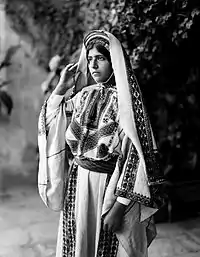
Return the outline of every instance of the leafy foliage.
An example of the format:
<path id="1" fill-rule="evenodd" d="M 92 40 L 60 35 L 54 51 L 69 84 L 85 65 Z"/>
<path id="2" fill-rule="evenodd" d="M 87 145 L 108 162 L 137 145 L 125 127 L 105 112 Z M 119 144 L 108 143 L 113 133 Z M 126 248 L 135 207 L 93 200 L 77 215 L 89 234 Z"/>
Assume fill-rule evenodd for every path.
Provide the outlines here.
<path id="1" fill-rule="evenodd" d="M 157 136 L 157 141 L 161 151 L 163 167 L 166 173 L 175 180 L 188 179 L 191 174 L 188 170 L 193 171 L 198 169 L 200 152 L 198 146 L 200 142 L 199 132 L 200 126 L 199 103 L 200 97 L 198 88 L 199 84 L 200 64 L 200 40 L 198 35 L 200 24 L 200 4 L 198 0 L 140 0 L 136 1 L 128 0 L 78 0 L 74 1 L 64 0 L 57 1 L 49 0 L 7 0 L 6 11 L 12 22 L 14 28 L 22 35 L 28 35 L 37 50 L 37 56 L 39 63 L 45 66 L 53 55 L 60 53 L 65 55 L 65 61 L 76 57 L 76 51 L 80 46 L 84 33 L 92 29 L 105 29 L 115 34 L 123 44 L 131 59 L 137 77 L 141 86 L 153 126 Z M 198 173 L 193 173 L 193 178 L 200 177 Z"/>
<path id="2" fill-rule="evenodd" d="M 10 81 L 6 81 L 0 78 L 0 114 L 1 116 L 6 114 L 6 116 L 10 116 L 13 108 L 13 101 L 11 96 L 7 93 L 6 88 L 10 83 Z M 11 65 L 12 64 L 11 60 L 13 56 L 17 51 L 20 47 L 19 45 L 14 45 L 16 46 L 12 46 L 7 50 L 5 55 L 4 58 L 0 64 L 0 71 L 5 68 Z"/>
<path id="3" fill-rule="evenodd" d="M 7 14 L 10 19 L 11 24 L 14 30 L 21 35 L 24 39 L 29 41 L 35 51 L 35 57 L 38 61 L 40 65 L 47 68 L 49 59 L 56 54 L 61 54 L 65 53 L 66 58 L 65 61 L 69 59 L 68 54 L 76 50 L 77 45 L 77 41 L 80 40 L 78 36 L 80 28 L 77 25 L 77 14 L 79 3 L 80 2 L 76 0 L 72 1 L 68 0 L 64 1 L 33 0 L 7 0 L 5 9 Z"/>
<path id="4" fill-rule="evenodd" d="M 188 179 L 200 178 L 198 171 L 200 152 L 198 146 L 200 140 L 198 132 L 200 128 L 199 107 L 199 90 L 198 90 L 200 66 L 199 58 L 200 56 L 198 31 L 200 26 L 200 5 L 198 1 L 177 0 L 169 1 L 163 0 L 144 1 L 146 0 L 134 1 L 121 1 L 117 0 L 110 3 L 110 8 L 107 12 L 107 18 L 105 24 L 100 24 L 102 28 L 106 28 L 113 32 L 123 43 L 128 52 L 146 100 L 146 104 L 150 114 L 154 130 L 156 131 L 157 141 L 161 150 L 163 166 L 166 174 L 172 179 L 177 180 Z M 193 173 L 188 172 L 190 169 Z"/>

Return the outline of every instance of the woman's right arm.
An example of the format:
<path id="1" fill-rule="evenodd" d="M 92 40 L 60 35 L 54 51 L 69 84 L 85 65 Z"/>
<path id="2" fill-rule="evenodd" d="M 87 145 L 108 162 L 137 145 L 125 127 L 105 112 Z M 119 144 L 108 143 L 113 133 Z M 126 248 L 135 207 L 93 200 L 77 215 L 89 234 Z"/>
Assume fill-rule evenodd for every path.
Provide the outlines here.
<path id="1" fill-rule="evenodd" d="M 54 90 L 48 99 L 47 101 L 46 110 L 46 127 L 48 127 L 52 121 L 57 115 L 60 109 L 60 105 L 65 97 L 65 110 L 72 113 L 73 111 L 74 104 L 73 103 L 73 99 L 70 99 L 70 98 L 73 93 L 73 88 L 69 88 L 65 95 L 58 95 L 54 93 Z"/>
<path id="2" fill-rule="evenodd" d="M 71 118 L 71 116 L 68 116 L 68 111 L 73 110 L 73 98 L 63 103 L 63 100 L 71 95 L 72 88 L 70 84 L 66 83 L 65 78 L 70 74 L 66 74 L 68 66 L 62 72 L 60 80 L 54 91 L 52 93 L 48 100 L 44 104 L 40 113 L 38 125 L 38 142 L 40 158 L 39 164 L 38 181 L 39 192 L 41 197 L 46 205 L 50 208 L 54 210 L 58 211 L 62 209 L 63 199 L 64 181 L 66 164 L 65 153 L 66 148 L 65 137 L 65 132 Z M 73 114 L 71 112 L 69 115 Z"/>
<path id="3" fill-rule="evenodd" d="M 47 101 L 46 118 L 46 125 L 50 124 L 50 122 L 54 119 L 57 114 L 61 103 L 64 97 L 65 97 L 66 100 L 70 99 L 74 92 L 74 87 L 73 81 L 70 81 L 70 77 L 71 79 L 73 72 L 74 74 L 74 69 L 78 66 L 75 64 L 69 64 L 62 70 L 60 78 L 58 83 L 56 87 L 52 93 Z M 73 105 L 72 101 L 69 100 L 67 103 L 67 106 L 66 106 L 69 111 L 72 111 L 73 107 Z"/>
<path id="4" fill-rule="evenodd" d="M 54 92 L 55 95 L 65 95 L 68 90 L 74 85 L 72 80 L 71 82 L 70 79 L 75 72 L 76 66 L 77 68 L 77 63 L 75 64 L 69 64 L 62 70 L 61 74 L 60 79 L 57 86 L 56 87 L 53 92 Z"/>

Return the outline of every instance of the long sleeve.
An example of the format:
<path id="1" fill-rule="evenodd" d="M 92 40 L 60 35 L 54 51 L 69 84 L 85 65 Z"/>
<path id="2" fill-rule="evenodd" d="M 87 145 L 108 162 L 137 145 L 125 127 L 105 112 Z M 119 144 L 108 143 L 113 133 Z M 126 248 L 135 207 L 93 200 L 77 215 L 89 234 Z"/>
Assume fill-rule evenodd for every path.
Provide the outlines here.
<path id="1" fill-rule="evenodd" d="M 120 171 L 120 177 L 118 181 L 116 190 L 116 194 L 120 200 L 119 196 L 130 200 L 135 200 L 133 191 L 134 189 L 137 171 L 139 163 L 139 157 L 137 152 L 133 144 L 129 138 L 125 135 L 123 131 L 122 131 L 120 136 L 122 141 L 121 146 L 121 158 L 119 158 L 118 164 Z"/>
<path id="2" fill-rule="evenodd" d="M 128 206 L 131 201 L 131 200 L 124 197 L 122 197 L 118 196 L 117 199 L 118 202 L 124 205 Z"/>
<path id="3" fill-rule="evenodd" d="M 66 153 L 65 132 L 71 118 L 72 113 L 73 109 L 73 102 L 75 97 L 71 99 L 67 100 L 67 96 L 59 96 L 53 93 L 52 94 L 43 106 L 39 117 L 38 128 L 38 142 L 40 158 L 39 162 L 38 183 L 39 192 L 42 199 L 47 206 L 52 209 L 58 211 L 62 209 L 63 200 L 64 180 L 65 175 L 66 171 Z"/>
<path id="4" fill-rule="evenodd" d="M 119 202 L 123 203 L 123 197 L 125 202 L 124 204 L 128 203 L 127 199 L 130 201 L 134 201 L 142 204 L 142 208 L 147 208 L 144 210 L 151 210 L 150 212 L 146 212 L 148 216 L 151 211 L 154 212 L 158 209 L 158 207 L 163 205 L 165 200 L 165 195 L 159 189 L 159 185 L 154 185 L 150 184 L 146 173 L 141 163 L 141 158 L 138 153 L 136 148 L 133 143 L 127 135 L 122 131 L 120 136 L 121 140 L 121 155 L 118 161 L 118 165 L 120 172 L 120 174 L 115 193 Z M 145 164 L 148 165 L 148 160 L 146 160 Z M 145 217 L 146 214 L 141 216 Z M 158 167 L 154 167 L 155 170 Z"/>
<path id="5" fill-rule="evenodd" d="M 60 105 L 63 100 L 65 99 L 65 106 L 66 116 L 71 116 L 74 108 L 74 103 L 75 97 L 71 99 L 69 98 L 71 94 L 72 89 L 69 89 L 66 93 L 65 95 L 58 95 L 54 93 L 54 90 L 47 101 L 46 114 L 46 126 L 48 127 L 49 125 L 56 116 L 58 114 Z"/>
<path id="6" fill-rule="evenodd" d="M 124 134 L 122 130 L 121 129 L 121 133 L 119 133 L 119 137 L 121 142 L 121 154 L 120 152 L 121 157 L 123 156 L 123 158 L 121 158 L 119 159 L 118 163 L 119 167 L 120 165 L 119 170 L 120 168 L 122 173 L 122 163 L 124 158 L 125 160 L 126 156 L 126 150 L 127 152 L 126 147 L 127 147 L 126 143 L 124 139 Z M 121 173 L 120 179 L 117 185 L 117 189 L 116 194 L 118 195 L 117 200 L 118 202 L 127 206 L 130 204 L 131 200 L 126 194 L 119 194 L 120 182 L 121 184 L 120 180 L 122 179 L 123 174 Z"/>
<path id="7" fill-rule="evenodd" d="M 133 143 L 127 135 L 126 135 L 122 129 L 120 135 L 121 147 L 121 152 L 120 157 L 117 164 L 119 171 L 119 177 L 116 185 L 115 194 L 116 198 L 117 196 L 117 201 L 127 205 L 131 202 L 136 202 L 140 204 L 141 211 L 140 216 L 140 220 L 142 221 L 146 220 L 155 213 L 158 209 L 158 205 L 162 200 L 162 194 L 157 195 L 153 190 L 152 187 L 149 183 L 148 179 L 141 164 L 141 160 L 136 148 Z"/>

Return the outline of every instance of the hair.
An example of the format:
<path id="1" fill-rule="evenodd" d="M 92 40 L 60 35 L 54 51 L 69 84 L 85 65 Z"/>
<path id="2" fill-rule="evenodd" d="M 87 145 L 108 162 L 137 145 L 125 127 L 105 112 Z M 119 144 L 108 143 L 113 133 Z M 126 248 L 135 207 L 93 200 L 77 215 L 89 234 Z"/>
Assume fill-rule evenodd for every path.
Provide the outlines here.
<path id="1" fill-rule="evenodd" d="M 87 46 L 86 52 L 86 56 L 88 57 L 89 51 L 94 47 L 96 48 L 98 52 L 99 52 L 106 57 L 106 59 L 110 62 L 108 63 L 112 64 L 111 62 L 111 58 L 109 50 L 107 50 L 106 45 L 107 44 L 108 44 L 107 42 L 103 42 L 101 38 L 101 40 L 95 39 L 93 40 L 91 40 Z"/>

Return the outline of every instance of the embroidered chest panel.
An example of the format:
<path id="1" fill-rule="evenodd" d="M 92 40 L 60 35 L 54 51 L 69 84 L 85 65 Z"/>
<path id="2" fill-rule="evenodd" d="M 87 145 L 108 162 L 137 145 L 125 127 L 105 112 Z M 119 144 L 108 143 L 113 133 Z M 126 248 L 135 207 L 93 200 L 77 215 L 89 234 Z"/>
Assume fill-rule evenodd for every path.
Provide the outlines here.
<path id="1" fill-rule="evenodd" d="M 98 157 L 103 157 L 107 155 L 109 146 L 112 142 L 112 139 L 117 129 L 118 125 L 117 116 L 118 118 L 118 110 L 117 93 L 112 89 L 102 87 L 88 91 L 84 91 L 77 102 L 74 112 L 73 116 L 72 121 L 66 133 L 66 139 L 73 153 L 77 153 L 78 149 L 83 154 L 97 147 L 98 148 L 97 152 Z"/>

